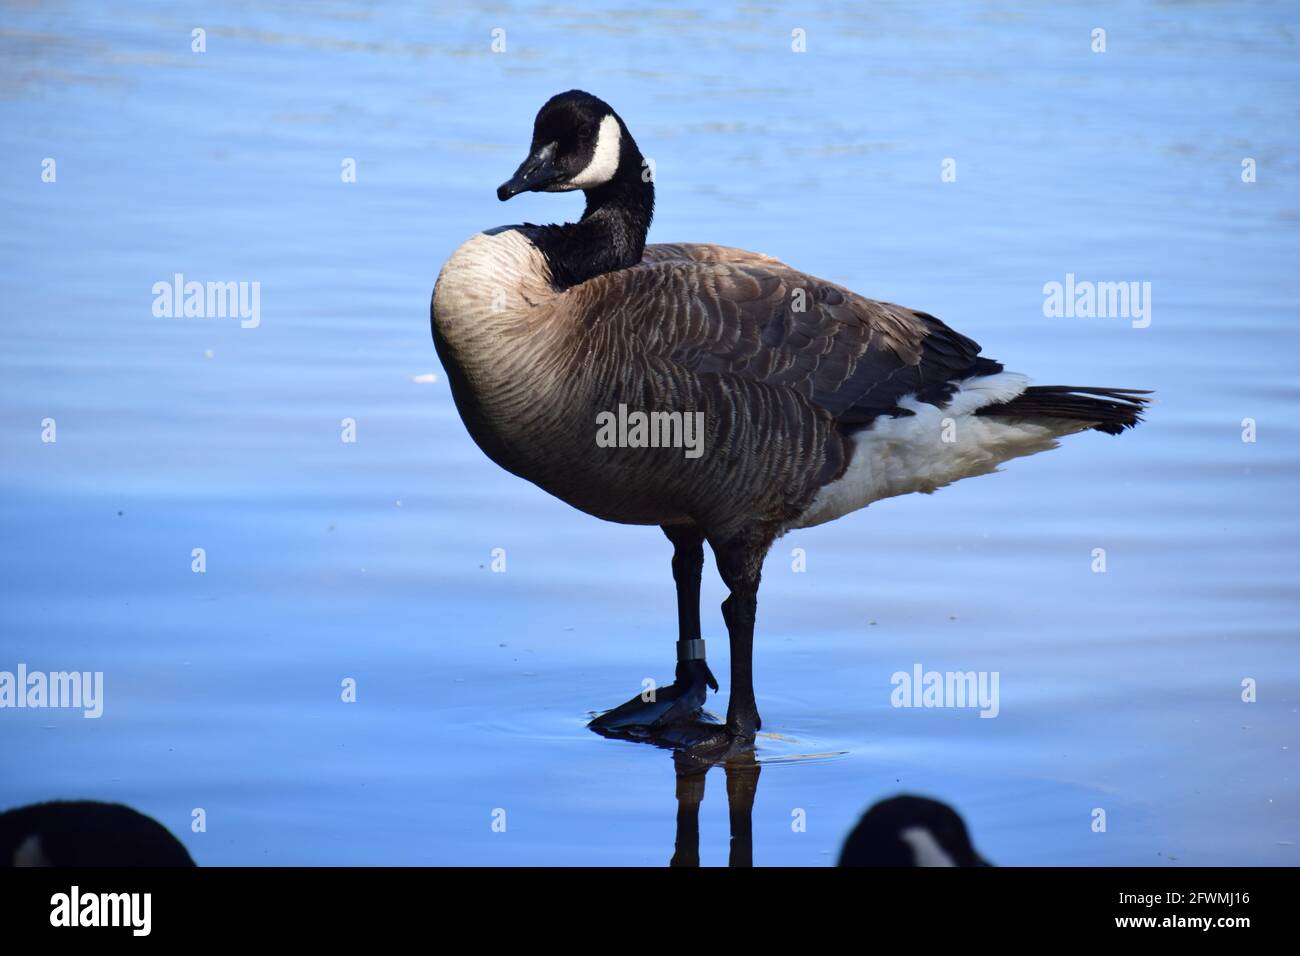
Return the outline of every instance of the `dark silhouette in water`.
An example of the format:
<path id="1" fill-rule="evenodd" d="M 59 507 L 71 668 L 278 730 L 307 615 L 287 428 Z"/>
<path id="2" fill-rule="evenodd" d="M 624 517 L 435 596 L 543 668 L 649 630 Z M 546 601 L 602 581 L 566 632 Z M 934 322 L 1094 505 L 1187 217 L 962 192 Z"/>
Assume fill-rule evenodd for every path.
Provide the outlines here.
<path id="1" fill-rule="evenodd" d="M 125 805 L 90 801 L 56 801 L 19 807 L 0 814 L 0 866 L 104 867 L 191 867 L 196 865 L 186 849 L 162 824 Z"/>
<path id="2" fill-rule="evenodd" d="M 731 839 L 729 865 L 735 867 L 753 866 L 752 831 L 752 812 L 761 768 L 754 752 L 752 740 L 740 740 L 727 735 L 724 727 L 708 714 L 701 712 L 694 718 L 682 719 L 657 729 L 638 727 L 608 729 L 596 724 L 590 725 L 594 731 L 610 739 L 630 740 L 672 750 L 676 777 L 676 841 L 670 867 L 699 867 L 699 810 L 704 797 L 707 773 L 718 764 L 724 768 L 728 801 Z"/>
<path id="3" fill-rule="evenodd" d="M 636 740 L 674 751 L 676 822 L 674 853 L 669 863 L 670 867 L 698 867 L 700 863 L 699 817 L 708 772 L 718 765 L 724 768 L 730 828 L 729 867 L 752 867 L 754 863 L 752 817 L 761 769 L 752 744 L 736 744 L 728 749 L 699 746 L 699 740 L 712 740 L 722 726 L 706 716 L 652 732 L 602 734 L 610 738 Z M 871 806 L 845 840 L 838 863 L 840 867 L 971 867 L 992 866 L 974 848 L 962 817 L 949 805 L 923 796 L 901 795 L 879 801 Z"/>
<path id="4" fill-rule="evenodd" d="M 669 865 L 673 867 L 696 867 L 700 866 L 699 847 L 699 810 L 704 797 L 707 772 L 720 762 L 724 768 L 729 811 L 730 831 L 729 867 L 753 867 L 752 814 L 761 769 L 752 750 L 742 751 L 717 760 L 701 759 L 687 751 L 678 750 L 674 754 L 677 811 L 675 849 Z"/>
<path id="5" fill-rule="evenodd" d="M 973 867 L 990 865 L 974 849 L 964 822 L 957 812 L 942 802 L 919 796 L 902 795 L 877 802 L 866 812 L 844 843 L 839 862 L 840 867 Z"/>

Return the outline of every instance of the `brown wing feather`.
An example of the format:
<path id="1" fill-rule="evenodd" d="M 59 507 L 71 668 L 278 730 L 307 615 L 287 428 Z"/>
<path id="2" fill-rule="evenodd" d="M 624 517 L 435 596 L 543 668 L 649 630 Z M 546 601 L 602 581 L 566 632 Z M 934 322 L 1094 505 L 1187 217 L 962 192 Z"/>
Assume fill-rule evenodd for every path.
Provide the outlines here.
<path id="1" fill-rule="evenodd" d="M 794 390 L 845 428 L 863 427 L 882 414 L 909 414 L 897 405 L 906 394 L 943 406 L 952 394 L 952 381 L 1002 370 L 996 362 L 979 357 L 979 346 L 932 316 L 889 303 L 867 299 L 833 283 L 799 272 L 772 258 L 728 247 L 686 244 L 648 246 L 643 264 L 599 277 L 570 290 L 576 302 L 587 305 L 585 320 L 618 339 L 638 341 L 647 356 L 663 358 L 697 375 L 715 373 Z"/>

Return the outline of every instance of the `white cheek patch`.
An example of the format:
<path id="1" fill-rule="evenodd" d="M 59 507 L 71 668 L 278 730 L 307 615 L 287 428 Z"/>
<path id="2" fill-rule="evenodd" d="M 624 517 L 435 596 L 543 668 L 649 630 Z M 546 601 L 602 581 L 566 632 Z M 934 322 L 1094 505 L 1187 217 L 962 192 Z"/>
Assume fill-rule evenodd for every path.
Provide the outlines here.
<path id="1" fill-rule="evenodd" d="M 947 854 L 929 830 L 924 827 L 917 826 L 903 829 L 898 835 L 912 848 L 915 861 L 914 865 L 918 867 L 955 867 L 956 863 L 951 856 Z"/>
<path id="2" fill-rule="evenodd" d="M 32 834 L 26 838 L 14 853 L 11 865 L 15 867 L 48 867 L 52 865 L 46 856 L 40 843 L 38 834 Z"/>
<path id="3" fill-rule="evenodd" d="M 598 133 L 596 146 L 591 160 L 583 170 L 569 180 L 566 186 L 571 188 L 586 189 L 595 187 L 608 182 L 612 179 L 619 165 L 621 145 L 621 130 L 617 119 L 611 114 L 604 117 L 601 122 Z"/>

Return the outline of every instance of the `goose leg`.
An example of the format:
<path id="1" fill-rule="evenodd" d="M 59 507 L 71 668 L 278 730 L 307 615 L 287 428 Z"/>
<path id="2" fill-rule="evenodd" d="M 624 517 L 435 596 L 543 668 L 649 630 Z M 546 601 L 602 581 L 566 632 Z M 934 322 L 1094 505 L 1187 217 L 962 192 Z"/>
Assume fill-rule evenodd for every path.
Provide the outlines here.
<path id="1" fill-rule="evenodd" d="M 705 660 L 700 627 L 699 605 L 703 558 L 703 535 L 696 526 L 662 526 L 664 532 L 674 546 L 672 569 L 676 585 L 679 629 L 678 658 L 674 683 L 647 691 L 591 721 L 589 726 L 599 731 L 655 730 L 690 719 L 704 706 L 708 688 L 718 691 L 718 685 Z"/>
<path id="2" fill-rule="evenodd" d="M 721 607 L 730 638 L 731 682 L 726 730 L 733 738 L 741 740 L 752 739 L 761 725 L 753 688 L 752 658 L 757 596 L 761 574 L 762 563 L 772 539 L 771 532 L 755 530 L 723 541 L 711 541 L 720 574 L 730 593 Z"/>
<path id="3" fill-rule="evenodd" d="M 703 547 L 704 535 L 695 525 L 685 526 L 663 526 L 662 530 L 674 546 L 672 565 L 677 597 L 679 633 L 678 644 L 678 659 L 674 684 L 690 688 L 698 694 L 699 702 L 696 709 L 703 706 L 706 687 L 718 692 L 719 684 L 707 665 L 704 654 L 700 618 L 700 593 L 704 556 Z"/>

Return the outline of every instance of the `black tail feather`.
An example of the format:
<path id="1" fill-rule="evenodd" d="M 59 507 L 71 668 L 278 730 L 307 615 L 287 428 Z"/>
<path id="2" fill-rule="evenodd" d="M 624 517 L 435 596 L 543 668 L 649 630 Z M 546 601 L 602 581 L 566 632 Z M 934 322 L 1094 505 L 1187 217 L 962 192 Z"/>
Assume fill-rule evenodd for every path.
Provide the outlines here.
<path id="1" fill-rule="evenodd" d="M 1092 428 L 1110 434 L 1119 434 L 1126 428 L 1131 428 L 1142 420 L 1142 411 L 1151 400 L 1143 396 L 1151 394 L 1149 390 L 1061 386 L 1031 386 L 1014 399 L 978 409 L 977 414 L 1001 417 L 1032 418 L 1051 418 L 1090 423 Z"/>

